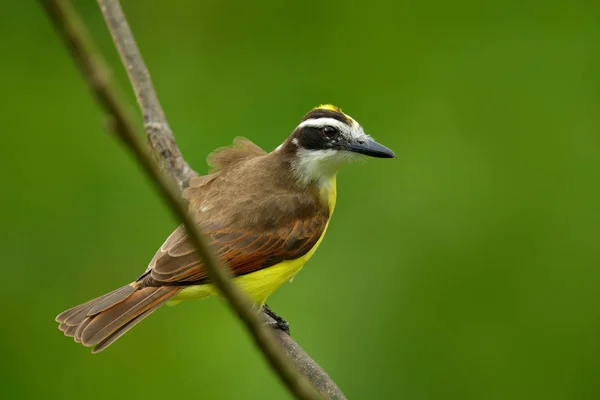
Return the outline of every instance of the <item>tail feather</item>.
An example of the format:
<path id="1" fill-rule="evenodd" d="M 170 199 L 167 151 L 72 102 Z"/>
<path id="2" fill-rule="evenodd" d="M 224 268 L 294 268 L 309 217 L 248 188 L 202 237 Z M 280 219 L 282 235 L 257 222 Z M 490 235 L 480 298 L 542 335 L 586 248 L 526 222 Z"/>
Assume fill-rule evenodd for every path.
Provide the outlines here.
<path id="1" fill-rule="evenodd" d="M 172 288 L 168 287 L 153 288 L 149 287 L 137 291 L 128 299 L 93 317 L 94 318 L 83 331 L 81 337 L 82 343 L 87 346 L 91 346 L 96 345 L 108 337 L 125 324 L 153 306 L 166 300 L 166 298 L 171 297 Z"/>
<path id="2" fill-rule="evenodd" d="M 74 337 L 75 342 L 81 343 L 85 346 L 96 346 L 92 352 L 95 353 L 103 350 L 161 305 L 182 289 L 178 287 L 149 287 L 137 289 L 130 285 L 121 288 L 59 314 L 56 319 L 60 324 L 58 328 L 68 336 Z"/>
<path id="3" fill-rule="evenodd" d="M 91 309 L 87 312 L 87 316 L 95 315 L 111 307 L 127 298 L 137 290 L 131 285 L 127 285 L 123 287 L 112 292 L 108 295 L 103 297 L 100 301 L 96 302 Z"/>
<path id="4" fill-rule="evenodd" d="M 65 311 L 60 314 L 56 317 L 56 321 L 70 325 L 79 325 L 87 318 L 92 308 L 97 304 L 107 305 L 107 300 L 111 299 L 113 305 L 123 300 L 133 293 L 135 290 L 132 285 L 127 285 L 94 299 Z M 120 296 L 117 297 L 113 296 L 120 293 Z"/>
<path id="5" fill-rule="evenodd" d="M 81 334 L 87 325 L 91 322 L 92 318 L 87 318 L 79 325 L 78 325 L 76 330 L 73 336 L 76 343 L 81 343 Z"/>
<path id="6" fill-rule="evenodd" d="M 59 330 L 63 331 L 64 332 L 68 327 L 68 326 L 65 322 L 61 322 L 59 325 Z"/>
<path id="7" fill-rule="evenodd" d="M 67 336 L 73 336 L 73 335 L 76 330 L 77 326 L 71 325 L 70 326 L 66 326 L 68 327 L 64 330 L 64 334 Z"/>
<path id="8" fill-rule="evenodd" d="M 101 351 L 110 345 L 138 323 L 142 321 L 146 317 L 151 314 L 154 310 L 162 305 L 162 302 L 145 311 L 141 314 L 134 318 L 130 320 L 118 329 L 105 339 L 100 342 L 93 348 L 92 353 L 96 353 Z"/>

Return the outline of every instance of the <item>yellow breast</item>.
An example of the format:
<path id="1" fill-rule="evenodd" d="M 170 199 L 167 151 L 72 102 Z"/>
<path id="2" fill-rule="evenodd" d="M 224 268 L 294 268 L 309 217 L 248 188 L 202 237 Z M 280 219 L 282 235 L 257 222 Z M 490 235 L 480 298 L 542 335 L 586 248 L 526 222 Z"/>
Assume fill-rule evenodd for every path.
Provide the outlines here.
<path id="1" fill-rule="evenodd" d="M 270 295 L 280 286 L 284 283 L 291 280 L 296 274 L 312 256 L 320 244 L 326 232 L 329 221 L 328 221 L 321 236 L 315 245 L 303 256 L 293 260 L 287 260 L 267 268 L 234 278 L 234 282 L 248 294 L 254 303 L 262 306 Z M 186 288 L 183 290 L 168 303 L 171 305 L 176 304 L 182 301 L 204 298 L 219 293 L 212 284 L 204 284 Z M 330 218 L 335 206 L 337 194 L 336 187 L 336 181 L 335 176 L 321 186 L 321 195 L 325 198 L 329 205 L 330 213 Z"/>

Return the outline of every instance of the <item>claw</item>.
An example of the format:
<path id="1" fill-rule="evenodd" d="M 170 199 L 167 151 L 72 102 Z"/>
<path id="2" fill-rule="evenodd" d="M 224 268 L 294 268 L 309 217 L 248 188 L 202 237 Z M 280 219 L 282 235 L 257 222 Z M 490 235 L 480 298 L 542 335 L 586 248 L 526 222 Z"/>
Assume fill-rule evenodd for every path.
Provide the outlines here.
<path id="1" fill-rule="evenodd" d="M 290 335 L 290 326 L 287 320 L 281 317 L 271 310 L 269 306 L 265 304 L 263 307 L 263 312 L 267 315 L 271 317 L 275 321 L 268 321 L 264 324 L 275 329 L 281 330 Z"/>

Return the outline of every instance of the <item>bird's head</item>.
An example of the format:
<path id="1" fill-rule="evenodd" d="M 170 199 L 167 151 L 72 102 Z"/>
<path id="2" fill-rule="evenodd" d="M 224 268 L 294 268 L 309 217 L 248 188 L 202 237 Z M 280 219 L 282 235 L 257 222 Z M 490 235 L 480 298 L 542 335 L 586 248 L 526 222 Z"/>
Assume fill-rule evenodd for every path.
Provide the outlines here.
<path id="1" fill-rule="evenodd" d="M 341 167 L 353 161 L 367 156 L 381 158 L 396 158 L 395 154 L 388 148 L 378 143 L 365 133 L 361 125 L 351 117 L 342 112 L 339 108 L 331 105 L 322 105 L 315 108 L 305 115 L 301 122 L 278 150 L 286 153 L 291 159 L 291 164 L 295 174 L 302 181 L 312 181 L 334 176 Z"/>

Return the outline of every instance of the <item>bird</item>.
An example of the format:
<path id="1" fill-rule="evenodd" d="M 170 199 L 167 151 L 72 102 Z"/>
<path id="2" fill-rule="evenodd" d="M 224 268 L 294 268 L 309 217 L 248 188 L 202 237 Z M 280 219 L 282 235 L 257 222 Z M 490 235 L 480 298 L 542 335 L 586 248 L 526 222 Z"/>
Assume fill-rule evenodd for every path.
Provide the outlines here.
<path id="1" fill-rule="evenodd" d="M 338 107 L 327 104 L 311 109 L 282 144 L 268 153 L 248 139 L 241 137 L 235 138 L 232 146 L 220 148 L 209 154 L 206 160 L 210 168 L 206 175 L 193 177 L 183 193 L 195 222 L 206 236 L 209 246 L 221 263 L 230 269 L 234 281 L 249 297 L 252 302 L 274 318 L 277 327 L 289 333 L 289 324 L 266 305 L 267 298 L 284 283 L 291 280 L 312 256 L 324 237 L 336 203 L 336 174 L 342 167 L 366 156 L 381 158 L 396 158 L 394 153 L 365 133 L 362 126 Z M 164 303 L 171 304 L 218 295 L 218 289 L 210 282 L 206 269 L 184 227 L 180 224 L 158 250 L 141 276 L 127 285 L 61 313 L 56 318 L 60 331 L 97 353 L 105 349 Z"/>

